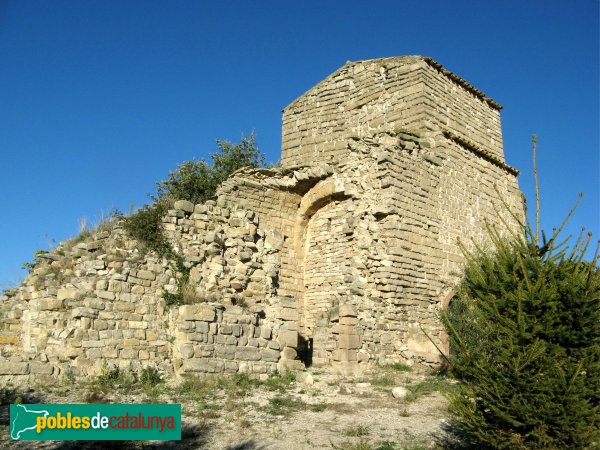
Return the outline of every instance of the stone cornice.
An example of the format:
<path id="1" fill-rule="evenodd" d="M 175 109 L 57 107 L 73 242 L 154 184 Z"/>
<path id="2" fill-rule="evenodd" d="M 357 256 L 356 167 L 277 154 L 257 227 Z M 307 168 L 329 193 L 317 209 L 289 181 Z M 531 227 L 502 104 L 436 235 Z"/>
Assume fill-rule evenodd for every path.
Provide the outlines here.
<path id="1" fill-rule="evenodd" d="M 498 103 L 491 98 L 487 97 L 485 93 L 479 90 L 465 80 L 459 76 L 448 70 L 441 64 L 429 57 L 424 57 L 423 60 L 436 70 L 450 79 L 466 90 L 470 92 L 478 98 L 486 103 L 491 107 L 497 110 L 503 109 L 503 107 Z"/>
<path id="2" fill-rule="evenodd" d="M 483 158 L 513 175 L 517 177 L 520 173 L 519 170 L 507 164 L 492 153 L 480 147 L 474 143 L 455 134 L 447 130 L 442 130 L 444 136 L 457 144 L 467 150 Z"/>

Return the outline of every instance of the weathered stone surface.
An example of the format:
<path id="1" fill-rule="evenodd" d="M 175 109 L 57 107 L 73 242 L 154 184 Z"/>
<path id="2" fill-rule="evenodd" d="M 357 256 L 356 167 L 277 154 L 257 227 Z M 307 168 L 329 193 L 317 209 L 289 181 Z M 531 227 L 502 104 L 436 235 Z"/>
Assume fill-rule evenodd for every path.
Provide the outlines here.
<path id="1" fill-rule="evenodd" d="M 394 387 L 392 390 L 392 394 L 394 398 L 396 398 L 400 400 L 404 400 L 407 396 L 409 391 L 406 388 L 402 387 Z"/>
<path id="2" fill-rule="evenodd" d="M 281 357 L 284 359 L 293 360 L 297 358 L 297 352 L 294 348 L 288 347 L 284 347 L 281 353 Z"/>
<path id="3" fill-rule="evenodd" d="M 57 311 L 63 309 L 64 303 L 64 299 L 41 299 L 40 302 L 40 310 L 45 311 Z"/>
<path id="4" fill-rule="evenodd" d="M 298 315 L 298 310 L 293 308 L 280 308 L 279 315 L 278 313 L 278 318 L 287 321 L 297 321 L 299 316 Z"/>
<path id="5" fill-rule="evenodd" d="M 261 354 L 257 348 L 251 347 L 240 347 L 236 349 L 235 358 L 242 361 L 259 361 L 261 358 Z"/>
<path id="6" fill-rule="evenodd" d="M 112 301 L 113 300 L 115 300 L 115 293 L 108 291 L 97 291 L 96 294 L 99 298 Z"/>
<path id="7" fill-rule="evenodd" d="M 17 336 L 0 336 L 0 345 L 8 344 L 9 345 L 15 345 L 19 344 L 19 337 Z"/>
<path id="8" fill-rule="evenodd" d="M 262 359 L 263 361 L 270 362 L 277 362 L 280 358 L 280 352 L 276 350 L 266 349 L 261 351 Z"/>
<path id="9" fill-rule="evenodd" d="M 184 305 L 179 308 L 179 313 L 181 318 L 185 320 L 193 320 L 210 322 L 214 321 L 216 316 L 216 312 L 215 308 L 209 305 Z"/>
<path id="10" fill-rule="evenodd" d="M 61 301 L 62 300 L 68 299 L 72 299 L 76 296 L 78 291 L 76 289 L 63 288 L 59 289 L 58 288 L 57 296 L 57 300 Z"/>
<path id="11" fill-rule="evenodd" d="M 293 347 L 297 347 L 298 343 L 298 331 L 283 330 L 279 332 L 277 341 L 283 346 Z"/>
<path id="12" fill-rule="evenodd" d="M 128 348 L 124 348 L 126 349 L 122 349 L 119 353 L 119 357 L 123 359 L 137 359 L 139 354 L 139 350 Z"/>
<path id="13" fill-rule="evenodd" d="M 272 335 L 272 330 L 271 328 L 267 326 L 263 326 L 262 328 L 261 326 L 261 337 L 264 339 L 271 339 Z"/>
<path id="14" fill-rule="evenodd" d="M 141 270 L 137 272 L 137 277 L 138 277 L 144 280 L 154 280 L 156 279 L 156 275 L 152 272 L 148 270 Z"/>
<path id="15" fill-rule="evenodd" d="M 284 242 L 284 237 L 278 230 L 273 230 L 266 234 L 265 243 L 265 248 L 270 249 L 276 250 L 280 250 L 283 246 Z"/>
<path id="16" fill-rule="evenodd" d="M 43 374 L 50 375 L 52 374 L 54 369 L 53 368 L 52 364 L 39 362 L 31 362 L 30 365 L 30 372 L 33 374 Z"/>
<path id="17" fill-rule="evenodd" d="M 356 349 L 360 348 L 360 340 L 358 335 L 354 334 L 342 334 L 337 338 L 339 339 L 338 344 L 340 349 Z"/>
<path id="18" fill-rule="evenodd" d="M 25 375 L 29 373 L 29 364 L 25 362 L 0 361 L 0 375 Z"/>
<path id="19" fill-rule="evenodd" d="M 338 313 L 340 318 L 350 317 L 352 318 L 357 317 L 357 312 L 355 307 L 351 305 L 345 304 L 346 305 L 341 305 L 339 308 L 339 313 Z"/>
<path id="20" fill-rule="evenodd" d="M 355 317 L 349 317 L 345 316 L 347 317 L 340 317 L 339 322 L 340 325 L 355 326 L 358 324 L 358 319 Z"/>
<path id="21" fill-rule="evenodd" d="M 85 307 L 75 307 L 71 312 L 71 316 L 74 318 L 79 318 L 83 317 L 92 318 L 96 318 L 98 315 L 98 311 L 94 309 Z"/>
<path id="22" fill-rule="evenodd" d="M 191 213 L 194 211 L 194 204 L 191 202 L 184 200 L 179 200 L 174 203 L 174 208 L 178 210 L 181 210 L 186 212 Z"/>
<path id="23" fill-rule="evenodd" d="M 223 371 L 224 367 L 224 362 L 222 361 L 210 359 L 191 359 L 183 361 L 183 369 L 186 371 L 193 372 L 218 373 Z"/>
<path id="24" fill-rule="evenodd" d="M 357 361 L 357 354 L 356 350 L 342 349 L 338 349 L 333 352 L 333 360 L 338 361 Z"/>

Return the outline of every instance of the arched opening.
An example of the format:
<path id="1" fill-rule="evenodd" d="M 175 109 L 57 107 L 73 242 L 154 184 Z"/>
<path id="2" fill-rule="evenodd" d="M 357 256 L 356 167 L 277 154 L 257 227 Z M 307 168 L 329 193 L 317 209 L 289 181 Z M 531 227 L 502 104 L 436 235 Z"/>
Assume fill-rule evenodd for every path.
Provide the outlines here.
<path id="1" fill-rule="evenodd" d="M 347 275 L 350 271 L 350 260 L 347 256 L 351 251 L 351 239 L 347 234 L 347 216 L 352 203 L 345 189 L 344 182 L 339 179 L 329 178 L 318 183 L 304 196 L 301 202 L 295 228 L 296 248 L 295 253 L 300 261 L 301 285 L 301 294 L 299 300 L 299 330 L 298 355 L 305 365 L 327 365 L 336 346 L 335 340 L 331 330 L 330 315 L 332 310 L 338 306 L 340 299 L 347 291 Z"/>

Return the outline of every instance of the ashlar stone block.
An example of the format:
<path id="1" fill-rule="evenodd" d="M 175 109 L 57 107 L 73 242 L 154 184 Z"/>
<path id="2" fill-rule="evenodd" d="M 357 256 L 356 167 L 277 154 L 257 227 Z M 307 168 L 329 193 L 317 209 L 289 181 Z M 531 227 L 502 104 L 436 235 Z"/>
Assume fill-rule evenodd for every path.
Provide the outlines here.
<path id="1" fill-rule="evenodd" d="M 213 322 L 216 317 L 216 313 L 215 308 L 209 305 L 184 305 L 179 308 L 179 314 L 181 319 L 186 320 L 195 320 L 200 321 Z"/>
<path id="2" fill-rule="evenodd" d="M 277 339 L 278 343 L 285 347 L 291 347 L 296 348 L 298 345 L 298 332 L 290 330 L 279 330 L 278 337 Z"/>
<path id="3" fill-rule="evenodd" d="M 0 361 L 0 375 L 25 375 L 29 373 L 29 364 L 26 362 L 2 361 Z"/>

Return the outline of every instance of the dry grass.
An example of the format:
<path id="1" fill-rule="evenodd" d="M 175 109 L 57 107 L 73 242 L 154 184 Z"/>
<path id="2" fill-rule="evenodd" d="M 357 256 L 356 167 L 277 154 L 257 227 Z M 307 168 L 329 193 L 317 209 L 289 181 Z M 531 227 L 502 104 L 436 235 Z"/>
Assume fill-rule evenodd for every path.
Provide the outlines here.
<path id="1" fill-rule="evenodd" d="M 187 282 L 181 287 L 181 296 L 184 304 L 194 304 L 206 302 L 206 300 L 203 296 L 199 295 L 197 291 L 195 286 Z"/>

